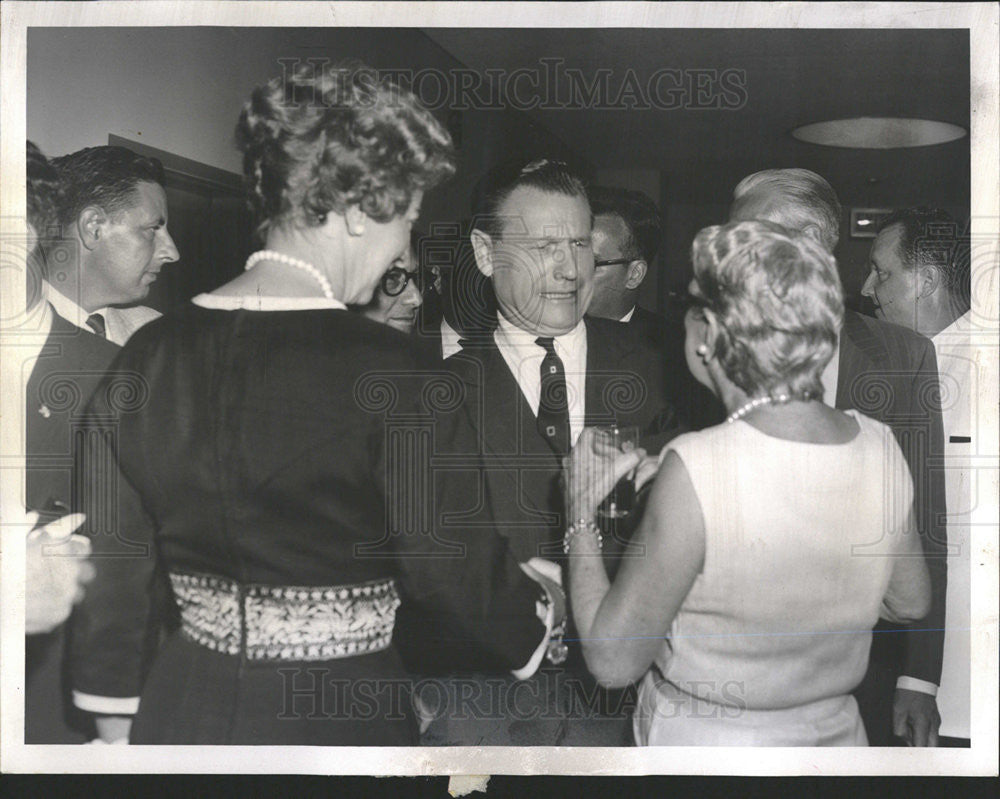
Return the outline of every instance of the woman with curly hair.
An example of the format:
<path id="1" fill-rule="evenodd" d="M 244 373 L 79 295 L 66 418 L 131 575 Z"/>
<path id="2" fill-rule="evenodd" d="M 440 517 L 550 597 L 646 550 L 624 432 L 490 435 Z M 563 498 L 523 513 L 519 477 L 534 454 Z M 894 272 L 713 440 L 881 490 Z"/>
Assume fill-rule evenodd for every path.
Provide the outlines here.
<path id="1" fill-rule="evenodd" d="M 865 674 L 872 628 L 879 616 L 902 623 L 919 619 L 929 610 L 929 579 L 912 518 L 912 478 L 889 428 L 854 411 L 842 412 L 822 404 L 821 374 L 833 353 L 844 307 L 834 258 L 813 242 L 768 222 L 742 222 L 702 229 L 693 243 L 692 307 L 685 318 L 688 368 L 727 406 L 726 423 L 673 439 L 664 452 L 634 544 L 645 556 L 627 559 L 611 586 L 599 557 L 600 538 L 592 522 L 594 484 L 610 490 L 612 479 L 637 466 L 638 454 L 616 455 L 592 432 L 581 438 L 568 465 L 570 519 L 579 519 L 566 534 L 572 606 L 589 669 L 608 686 L 640 682 L 633 732 L 639 745 L 844 746 L 868 743 L 852 691 Z"/>
<path id="2" fill-rule="evenodd" d="M 85 620 L 74 665 L 76 696 L 96 712 L 134 713 L 130 743 L 411 745 L 419 742 L 408 678 L 392 640 L 397 608 L 403 601 L 438 637 L 437 647 L 454 640 L 456 666 L 466 657 L 504 670 L 521 668 L 546 638 L 538 583 L 508 553 L 503 537 L 482 531 L 449 530 L 445 540 L 424 529 L 426 465 L 402 421 L 427 420 L 427 405 L 446 403 L 447 386 L 428 384 L 415 339 L 346 309 L 370 301 L 384 273 L 406 254 L 423 193 L 453 173 L 450 136 L 408 91 L 375 79 L 370 70 L 351 65 L 259 86 L 243 110 L 236 132 L 265 243 L 238 277 L 143 330 L 131 340 L 113 370 L 140 377 L 141 390 L 120 420 L 117 457 L 122 472 L 141 497 L 178 611 L 180 628 L 165 640 L 145 680 L 140 655 L 147 604 L 137 589 L 123 598 L 120 618 Z M 122 535 L 133 540 L 137 534 L 123 523 Z M 146 557 L 134 570 L 150 572 Z"/>

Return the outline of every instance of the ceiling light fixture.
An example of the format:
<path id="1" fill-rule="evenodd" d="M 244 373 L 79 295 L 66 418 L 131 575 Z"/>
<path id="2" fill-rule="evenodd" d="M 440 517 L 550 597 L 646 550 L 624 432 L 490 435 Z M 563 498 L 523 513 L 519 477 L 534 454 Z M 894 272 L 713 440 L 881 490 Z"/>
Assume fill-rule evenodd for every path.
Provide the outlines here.
<path id="1" fill-rule="evenodd" d="M 965 137 L 968 133 L 964 127 L 934 120 L 890 117 L 859 117 L 812 123 L 795 128 L 792 132 L 793 137 L 803 142 L 843 148 L 886 149 L 929 146 L 946 143 Z"/>

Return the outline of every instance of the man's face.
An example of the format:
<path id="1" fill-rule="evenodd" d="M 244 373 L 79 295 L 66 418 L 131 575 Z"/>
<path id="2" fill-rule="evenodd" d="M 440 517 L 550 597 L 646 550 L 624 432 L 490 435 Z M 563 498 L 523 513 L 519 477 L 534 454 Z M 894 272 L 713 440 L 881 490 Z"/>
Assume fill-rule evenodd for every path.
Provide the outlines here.
<path id="1" fill-rule="evenodd" d="M 875 308 L 877 318 L 917 330 L 917 309 L 919 294 L 919 270 L 908 268 L 900 257 L 899 244 L 904 231 L 902 225 L 892 225 L 878 233 L 869 255 L 870 272 L 862 288 L 862 295 L 872 298 Z"/>
<path id="2" fill-rule="evenodd" d="M 491 242 L 492 280 L 500 311 L 508 320 L 527 331 L 542 336 L 559 336 L 575 328 L 589 306 L 593 291 L 594 256 L 591 247 L 591 218 L 589 205 L 585 197 L 546 192 L 532 187 L 520 187 L 512 192 L 498 211 L 505 219 L 503 233 Z"/>
<path id="3" fill-rule="evenodd" d="M 423 301 L 418 279 L 413 278 L 419 268 L 416 255 L 412 247 L 408 251 L 407 255 L 397 260 L 393 265 L 412 274 L 402 291 L 394 296 L 387 295 L 380 288 L 376 290 L 374 300 L 365 311 L 366 315 L 405 333 L 411 333 L 416 321 L 416 314 Z"/>
<path id="4" fill-rule="evenodd" d="M 176 261 L 180 255 L 167 229 L 168 218 L 166 196 L 162 186 L 151 182 L 141 182 L 134 189 L 132 205 L 109 218 L 93 250 L 88 270 L 84 278 L 83 296 L 94 299 L 87 303 L 97 308 L 103 305 L 124 304 L 140 300 L 147 296 L 151 285 L 157 278 L 163 264 Z"/>
<path id="5" fill-rule="evenodd" d="M 629 310 L 620 313 L 621 308 L 630 304 L 626 297 L 630 290 L 628 283 L 630 271 L 630 260 L 624 257 L 623 246 L 628 237 L 628 230 L 624 222 L 619 216 L 612 214 L 603 214 L 595 217 L 592 235 L 592 242 L 595 263 L 611 261 L 617 262 L 602 266 L 595 265 L 593 299 L 588 311 L 593 316 L 617 319 Z"/>

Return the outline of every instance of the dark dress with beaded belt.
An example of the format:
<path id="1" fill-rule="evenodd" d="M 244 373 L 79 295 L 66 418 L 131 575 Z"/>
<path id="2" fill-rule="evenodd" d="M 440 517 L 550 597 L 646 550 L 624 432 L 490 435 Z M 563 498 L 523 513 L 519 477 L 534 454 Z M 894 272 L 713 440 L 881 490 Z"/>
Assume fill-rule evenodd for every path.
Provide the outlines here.
<path id="1" fill-rule="evenodd" d="M 403 601 L 435 636 L 434 645 L 457 665 L 504 671 L 524 666 L 545 635 L 537 614 L 538 586 L 523 574 L 503 539 L 491 530 L 439 522 L 452 504 L 447 479 L 433 479 L 435 452 L 452 452 L 447 443 L 467 421 L 459 386 L 434 364 L 424 364 L 407 336 L 344 310 L 227 310 L 191 305 L 144 328 L 128 344 L 111 371 L 132 376 L 135 388 L 102 432 L 89 437 L 97 453 L 110 441 L 117 442 L 117 514 L 95 513 L 91 531 L 98 565 L 97 587 L 81 607 L 73 651 L 74 689 L 90 697 L 142 697 L 132 728 L 131 743 L 409 745 L 417 741 L 408 676 L 392 643 L 395 609 Z M 181 624 L 162 644 L 147 676 L 139 642 L 145 639 L 147 591 L 155 558 L 161 558 L 172 584 Z M 142 513 L 129 511 L 132 492 L 141 500 Z"/>

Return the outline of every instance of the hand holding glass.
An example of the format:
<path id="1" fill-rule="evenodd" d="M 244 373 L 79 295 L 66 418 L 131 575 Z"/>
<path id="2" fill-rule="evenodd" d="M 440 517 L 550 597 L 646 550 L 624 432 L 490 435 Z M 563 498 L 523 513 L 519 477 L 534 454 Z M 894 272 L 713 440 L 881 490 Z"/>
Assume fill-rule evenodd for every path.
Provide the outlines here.
<path id="1" fill-rule="evenodd" d="M 627 517 L 633 511 L 635 495 L 634 470 L 618 481 L 614 488 L 597 510 L 598 516 L 607 519 L 619 519 Z M 606 446 L 611 450 L 624 453 L 636 450 L 638 446 L 638 428 L 634 426 L 623 426 L 611 425 L 597 428 L 598 434 L 604 438 Z M 608 468 L 613 468 L 609 462 Z"/>

